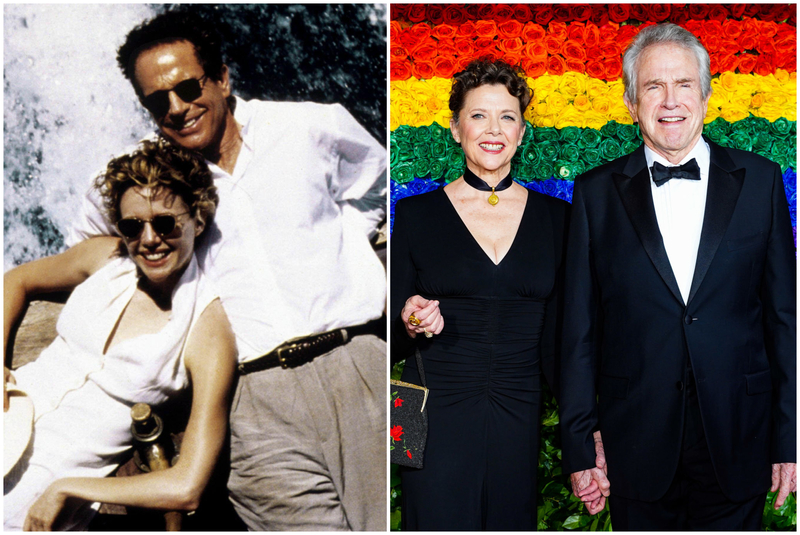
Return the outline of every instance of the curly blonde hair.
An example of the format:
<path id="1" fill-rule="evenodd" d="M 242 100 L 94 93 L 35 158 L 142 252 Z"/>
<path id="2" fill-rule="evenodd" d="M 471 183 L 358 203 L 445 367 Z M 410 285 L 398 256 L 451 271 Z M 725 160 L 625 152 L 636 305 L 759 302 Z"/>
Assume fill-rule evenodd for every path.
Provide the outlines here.
<path id="1" fill-rule="evenodd" d="M 120 202 L 123 195 L 129 188 L 135 186 L 155 189 L 166 188 L 181 198 L 189 208 L 191 217 L 199 216 L 206 223 L 206 227 L 211 224 L 218 202 L 218 197 L 211 174 L 206 163 L 198 156 L 169 142 L 163 138 L 159 138 L 156 142 L 144 140 L 134 152 L 112 159 L 109 163 L 105 172 L 96 178 L 95 185 L 102 198 L 106 215 L 114 225 L 121 219 L 120 210 Z"/>

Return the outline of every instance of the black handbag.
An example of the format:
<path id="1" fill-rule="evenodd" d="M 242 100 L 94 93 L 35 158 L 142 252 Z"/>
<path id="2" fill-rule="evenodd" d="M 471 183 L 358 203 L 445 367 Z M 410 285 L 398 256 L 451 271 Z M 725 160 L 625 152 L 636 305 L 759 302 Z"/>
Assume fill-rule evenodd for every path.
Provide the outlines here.
<path id="1" fill-rule="evenodd" d="M 390 436 L 389 441 L 392 463 L 415 468 L 422 468 L 428 428 L 427 412 L 425 407 L 429 391 L 426 384 L 422 360 L 419 350 L 415 348 L 415 355 L 422 386 L 412 384 L 397 380 L 391 380 Z"/>

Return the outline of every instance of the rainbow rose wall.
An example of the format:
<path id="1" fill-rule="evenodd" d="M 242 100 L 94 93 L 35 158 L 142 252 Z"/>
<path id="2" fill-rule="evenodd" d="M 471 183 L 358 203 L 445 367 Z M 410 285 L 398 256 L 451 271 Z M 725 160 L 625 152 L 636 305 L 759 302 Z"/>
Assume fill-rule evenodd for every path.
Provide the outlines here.
<path id="1" fill-rule="evenodd" d="M 390 27 L 390 119 L 391 213 L 398 199 L 436 189 L 461 176 L 465 165 L 463 152 L 450 136 L 448 102 L 452 76 L 476 58 L 502 59 L 523 69 L 534 95 L 524 119 L 529 123 L 523 141 L 512 162 L 512 176 L 526 188 L 570 201 L 576 175 L 629 153 L 642 144 L 641 136 L 623 103 L 622 52 L 642 28 L 662 22 L 676 23 L 695 34 L 711 54 L 712 93 L 703 134 L 720 145 L 754 152 L 780 164 L 796 242 L 797 83 L 796 78 L 796 4 L 594 4 L 590 5 L 526 4 L 392 4 Z M 592 517 L 571 494 L 561 473 L 557 406 L 549 393 L 543 409 L 539 466 L 539 530 L 610 530 L 608 510 Z M 764 527 L 773 530 L 796 530 L 796 502 L 792 496 L 779 511 L 772 510 L 770 493 L 764 515 Z M 392 465 L 391 529 L 400 527 L 402 492 L 396 467 Z M 402 363 L 393 368 L 392 377 L 398 379 Z"/>

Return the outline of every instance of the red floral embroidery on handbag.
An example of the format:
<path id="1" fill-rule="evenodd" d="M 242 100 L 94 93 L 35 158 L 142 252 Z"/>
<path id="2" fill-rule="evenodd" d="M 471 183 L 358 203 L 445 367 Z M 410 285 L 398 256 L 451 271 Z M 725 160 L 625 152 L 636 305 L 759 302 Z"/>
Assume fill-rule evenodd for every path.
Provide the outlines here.
<path id="1" fill-rule="evenodd" d="M 408 459 L 412 459 L 412 454 L 410 450 L 406 450 L 407 456 L 410 458 Z"/>
<path id="2" fill-rule="evenodd" d="M 399 397 L 394 400 L 394 407 L 401 407 L 404 400 L 403 400 Z"/>
<path id="3" fill-rule="evenodd" d="M 400 441 L 400 437 L 403 433 L 403 431 L 402 426 L 398 425 L 391 428 L 390 433 L 391 436 L 394 441 Z"/>

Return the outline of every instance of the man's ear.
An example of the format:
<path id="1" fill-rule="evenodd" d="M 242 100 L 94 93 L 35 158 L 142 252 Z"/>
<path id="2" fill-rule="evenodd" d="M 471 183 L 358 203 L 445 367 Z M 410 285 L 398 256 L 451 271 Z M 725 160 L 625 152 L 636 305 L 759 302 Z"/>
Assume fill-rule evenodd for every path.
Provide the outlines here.
<path id="1" fill-rule="evenodd" d="M 223 64 L 221 70 L 221 74 L 219 83 L 222 90 L 225 98 L 229 97 L 231 94 L 230 82 L 229 77 L 229 71 L 227 65 Z"/>
<path id="2" fill-rule="evenodd" d="M 704 100 L 704 103 L 703 108 L 705 112 L 704 116 L 704 120 L 708 112 L 708 106 L 711 98 L 713 94 L 713 89 L 710 89 L 708 94 Z"/>
<path id="3" fill-rule="evenodd" d="M 627 95 L 624 95 L 623 98 L 624 103 L 627 108 L 632 119 L 635 125 L 638 121 L 635 105 L 628 99 Z"/>

